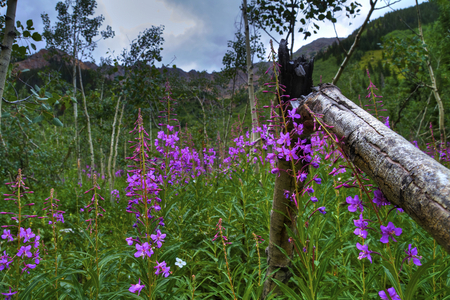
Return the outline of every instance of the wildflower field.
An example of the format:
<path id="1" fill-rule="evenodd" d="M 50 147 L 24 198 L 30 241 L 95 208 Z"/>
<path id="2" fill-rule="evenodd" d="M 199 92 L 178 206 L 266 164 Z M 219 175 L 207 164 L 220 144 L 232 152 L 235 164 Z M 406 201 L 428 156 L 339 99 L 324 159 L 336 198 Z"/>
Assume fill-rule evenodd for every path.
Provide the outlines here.
<path id="1" fill-rule="evenodd" d="M 231 144 L 226 151 L 211 148 L 195 149 L 188 133 L 183 133 L 167 112 L 166 123 L 155 139 L 149 139 L 139 110 L 133 130 L 128 133 L 132 153 L 128 158 L 128 166 L 116 172 L 115 188 L 110 192 L 101 176 L 86 165 L 82 184 L 75 179 L 66 181 L 64 190 L 59 191 L 49 186 L 48 195 L 33 193 L 27 186 L 27 175 L 18 170 L 17 177 L 2 188 L 4 201 L 0 204 L 2 229 L 0 263 L 1 293 L 7 299 L 260 299 L 266 278 L 269 231 L 275 178 L 283 172 L 288 172 L 296 183 L 302 183 L 304 187 L 293 192 L 285 191 L 285 195 L 298 210 L 298 215 L 294 217 L 296 232 L 290 232 L 289 242 L 294 245 L 295 253 L 289 269 L 291 277 L 287 284 L 274 280 L 279 290 L 270 294 L 266 299 L 403 299 L 450 299 L 450 259 L 447 253 L 399 207 L 391 205 L 368 177 L 347 160 L 338 143 L 317 116 L 314 133 L 311 138 L 292 140 L 292 134 L 302 135 L 303 127 L 295 108 L 287 102 L 267 109 L 281 109 L 285 118 L 276 118 L 243 135 L 235 131 Z M 449 165 L 449 148 L 433 142 L 422 149 L 445 165 Z M 306 163 L 303 169 L 280 170 L 276 166 L 276 160 L 299 161 Z M 380 104 L 375 93 L 376 86 L 370 81 L 368 98 L 374 103 L 370 109 L 379 120 Z M 268 85 L 278 97 L 282 89 L 276 78 Z M 293 124 L 294 132 L 286 131 L 287 124 Z M 383 120 L 389 127 L 389 118 Z M 76 179 L 76 169 L 71 176 Z"/>

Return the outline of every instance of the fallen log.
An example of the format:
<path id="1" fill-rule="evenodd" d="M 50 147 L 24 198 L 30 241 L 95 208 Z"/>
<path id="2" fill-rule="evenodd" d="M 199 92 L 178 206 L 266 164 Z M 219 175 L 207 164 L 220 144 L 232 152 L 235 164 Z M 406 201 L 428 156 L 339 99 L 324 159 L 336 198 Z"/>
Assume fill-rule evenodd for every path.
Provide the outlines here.
<path id="1" fill-rule="evenodd" d="M 329 84 L 322 84 L 306 97 L 293 103 L 294 107 L 298 105 L 297 111 L 302 117 L 303 122 L 313 119 L 305 106 L 308 106 L 313 113 L 323 115 L 322 122 L 333 127 L 329 129 L 331 134 L 335 134 L 339 140 L 343 139 L 343 149 L 348 158 L 360 169 L 366 173 L 377 185 L 390 203 L 400 207 L 435 239 L 446 251 L 450 254 L 450 170 L 417 148 L 410 142 L 390 129 L 370 114 L 345 97 L 336 86 Z"/>

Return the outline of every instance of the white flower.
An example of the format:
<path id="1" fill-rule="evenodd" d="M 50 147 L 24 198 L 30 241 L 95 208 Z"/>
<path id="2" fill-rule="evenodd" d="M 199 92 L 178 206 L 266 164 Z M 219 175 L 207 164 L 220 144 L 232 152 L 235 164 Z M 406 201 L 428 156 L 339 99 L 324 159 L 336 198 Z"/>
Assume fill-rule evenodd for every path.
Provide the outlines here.
<path id="1" fill-rule="evenodd" d="M 186 265 L 186 262 L 179 258 L 176 258 L 176 262 L 175 265 L 176 265 L 180 268 L 181 268 Z"/>

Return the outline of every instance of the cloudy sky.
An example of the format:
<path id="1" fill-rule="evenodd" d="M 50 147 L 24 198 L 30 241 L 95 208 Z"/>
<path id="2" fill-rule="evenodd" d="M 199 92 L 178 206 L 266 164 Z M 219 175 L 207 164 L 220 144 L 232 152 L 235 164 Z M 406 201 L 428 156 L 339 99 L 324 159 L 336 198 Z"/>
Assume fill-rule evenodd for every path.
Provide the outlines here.
<path id="1" fill-rule="evenodd" d="M 103 29 L 109 24 L 115 32 L 115 38 L 100 41 L 92 56 L 98 64 L 100 57 L 109 56 L 113 51 L 116 56 L 120 54 L 124 48 L 129 47 L 131 41 L 136 38 L 140 32 L 153 26 L 164 25 L 162 59 L 161 63 L 157 63 L 157 68 L 162 64 L 176 64 L 178 68 L 188 71 L 194 69 L 200 71 L 206 70 L 207 72 L 218 71 L 223 67 L 222 58 L 228 49 L 227 40 L 234 40 L 236 29 L 241 19 L 239 7 L 243 0 L 97 0 L 98 5 L 95 16 L 102 14 L 105 18 Z M 53 25 L 57 21 L 55 7 L 58 0 L 22 0 L 18 2 L 16 19 L 24 22 L 29 19 L 33 19 L 37 31 L 42 33 L 43 27 L 41 16 L 43 12 L 48 13 Z M 346 37 L 361 25 L 369 8 L 369 0 L 359 0 L 362 6 L 360 15 L 353 19 L 349 19 L 342 15 L 336 16 L 338 21 L 336 28 L 340 37 Z M 296 32 L 294 50 L 320 37 L 334 37 L 335 33 L 331 24 L 327 22 L 319 24 L 321 28 L 318 33 L 304 41 L 300 33 Z M 411 6 L 415 4 L 415 0 L 402 0 L 391 7 L 397 9 Z M 260 30 L 261 40 L 265 47 L 267 58 L 270 38 L 264 31 Z M 381 16 L 392 9 L 387 8 L 373 12 L 372 19 Z M 45 42 L 36 43 L 38 50 L 45 47 Z M 268 32 L 279 41 L 282 37 L 273 32 Z M 379 0 L 377 7 L 385 6 L 385 0 Z M 297 22 L 297 32 L 301 22 Z M 275 42 L 273 47 L 278 48 Z M 1 13 L 6 13 L 4 8 Z"/>

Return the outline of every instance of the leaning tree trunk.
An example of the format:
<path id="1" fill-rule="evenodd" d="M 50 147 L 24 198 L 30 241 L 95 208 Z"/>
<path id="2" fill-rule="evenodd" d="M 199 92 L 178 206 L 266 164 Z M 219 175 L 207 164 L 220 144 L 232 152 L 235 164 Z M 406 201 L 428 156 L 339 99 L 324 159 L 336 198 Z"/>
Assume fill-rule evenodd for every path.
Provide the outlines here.
<path id="1" fill-rule="evenodd" d="M 287 226 L 292 232 L 296 233 L 296 222 L 297 210 L 294 203 L 285 197 L 284 193 L 287 189 L 291 194 L 295 192 L 295 177 L 291 171 L 283 171 L 278 174 L 275 180 L 273 203 L 270 219 L 269 246 L 266 250 L 268 266 L 263 292 L 261 298 L 265 299 L 270 292 L 274 290 L 275 295 L 279 293 L 278 287 L 271 278 L 274 278 L 286 284 L 291 276 L 289 269 L 294 251 L 294 244 L 289 242 L 289 237 Z M 279 93 L 284 95 L 288 95 L 292 98 L 300 98 L 310 93 L 312 85 L 313 60 L 307 61 L 303 56 L 298 58 L 294 62 L 289 60 L 290 56 L 286 41 L 282 39 L 279 46 L 278 56 L 281 67 L 280 72 L 280 83 L 285 86 L 285 91 Z M 293 161 L 277 160 L 277 168 L 283 170 L 300 170 L 304 165 L 300 160 L 294 165 Z M 282 128 L 283 133 L 292 131 L 292 123 L 286 128 Z M 303 183 L 299 181 L 298 186 L 299 191 L 303 188 Z M 299 136 L 294 134 L 290 139 L 296 141 Z M 287 257 L 279 248 L 283 249 L 288 255 Z M 308 173 L 308 166 L 303 170 Z M 296 153 L 299 157 L 304 153 Z M 280 109 L 280 117 L 283 112 Z"/>
<path id="2" fill-rule="evenodd" d="M 5 19 L 5 28 L 3 40 L 1 45 L 0 58 L 0 139 L 4 147 L 6 148 L 6 144 L 2 135 L 1 129 L 2 117 L 2 106 L 4 89 L 12 50 L 12 46 L 14 41 L 16 37 L 15 26 L 15 19 L 17 3 L 17 0 L 8 0 L 7 5 L 7 9 Z"/>
<path id="3" fill-rule="evenodd" d="M 345 97 L 336 86 L 329 84 L 323 84 L 315 89 L 316 91 L 300 102 L 297 110 L 302 116 L 302 121 L 311 120 L 311 116 L 304 106 L 308 106 L 314 114 L 319 114 L 323 115 L 322 121 L 328 125 L 333 126 L 329 130 L 331 134 L 335 134 L 338 139 L 344 138 L 343 150 L 352 162 L 374 180 L 389 202 L 402 208 L 406 213 L 429 233 L 446 251 L 450 253 L 450 170 L 445 167 L 413 145 L 407 140 L 390 129 L 367 112 Z"/>

